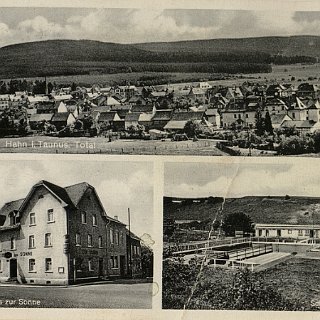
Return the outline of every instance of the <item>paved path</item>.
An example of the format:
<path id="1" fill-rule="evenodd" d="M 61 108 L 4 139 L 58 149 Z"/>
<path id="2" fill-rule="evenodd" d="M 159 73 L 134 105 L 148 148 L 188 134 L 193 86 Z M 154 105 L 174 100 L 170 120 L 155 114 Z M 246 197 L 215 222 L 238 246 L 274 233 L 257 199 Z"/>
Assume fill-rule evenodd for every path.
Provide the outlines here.
<path id="1" fill-rule="evenodd" d="M 0 286 L 0 307 L 13 307 L 17 308 L 21 307 L 50 308 L 107 308 L 120 309 L 124 308 L 137 309 L 148 309 L 152 308 L 152 283 L 134 284 L 121 284 L 109 283 L 107 284 L 98 284 L 85 286 L 65 287 L 50 287 L 10 286 Z"/>

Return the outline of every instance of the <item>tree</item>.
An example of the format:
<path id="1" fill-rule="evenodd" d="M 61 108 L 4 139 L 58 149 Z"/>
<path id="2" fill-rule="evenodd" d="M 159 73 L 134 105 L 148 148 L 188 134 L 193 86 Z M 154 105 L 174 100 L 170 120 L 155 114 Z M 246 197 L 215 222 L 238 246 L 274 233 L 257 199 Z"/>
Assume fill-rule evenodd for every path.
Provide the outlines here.
<path id="1" fill-rule="evenodd" d="M 231 213 L 227 215 L 223 221 L 222 226 L 223 231 L 225 232 L 226 236 L 233 236 L 235 235 L 235 231 L 242 231 L 245 233 L 250 233 L 254 231 L 252 226 L 252 222 L 251 218 L 247 215 L 241 212 L 237 212 L 235 213 Z"/>
<path id="2" fill-rule="evenodd" d="M 153 277 L 153 251 L 147 246 L 143 244 L 141 246 L 141 261 L 142 277 L 144 278 L 149 277 Z"/>
<path id="3" fill-rule="evenodd" d="M 193 138 L 199 134 L 201 133 L 201 129 L 200 124 L 192 120 L 189 120 L 185 125 L 183 132 L 187 134 L 188 138 Z"/>
<path id="4" fill-rule="evenodd" d="M 271 118 L 269 112 L 267 111 L 265 116 L 264 125 L 264 130 L 270 134 L 271 135 L 273 135 L 273 128 Z"/>
<path id="5" fill-rule="evenodd" d="M 262 135 L 263 135 L 265 130 L 264 129 L 264 120 L 262 116 L 261 111 L 259 108 L 256 112 L 255 117 L 256 127 L 256 131 L 257 135 L 261 136 Z"/>

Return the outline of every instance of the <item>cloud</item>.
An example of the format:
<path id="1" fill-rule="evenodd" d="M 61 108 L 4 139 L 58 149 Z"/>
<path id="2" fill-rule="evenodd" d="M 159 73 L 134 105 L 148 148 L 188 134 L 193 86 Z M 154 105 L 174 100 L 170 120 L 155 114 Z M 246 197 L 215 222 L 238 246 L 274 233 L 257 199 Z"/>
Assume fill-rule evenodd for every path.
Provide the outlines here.
<path id="1" fill-rule="evenodd" d="M 230 172 L 220 174 L 213 179 L 211 179 L 209 174 L 206 182 L 196 182 L 194 179 L 192 183 L 185 182 L 181 182 L 181 180 L 177 183 L 173 180 L 166 178 L 165 191 L 165 195 L 169 196 L 184 197 L 204 197 L 211 196 L 238 197 L 254 195 L 258 196 L 279 195 L 313 196 L 320 197 L 318 183 L 320 176 L 317 172 L 316 166 L 309 165 L 307 168 L 300 165 L 294 165 L 290 166 L 289 170 L 281 171 L 275 170 L 271 166 L 261 167 L 254 169 L 250 168 L 243 164 L 236 170 L 230 166 Z M 219 166 L 211 166 L 215 170 L 219 169 Z"/>

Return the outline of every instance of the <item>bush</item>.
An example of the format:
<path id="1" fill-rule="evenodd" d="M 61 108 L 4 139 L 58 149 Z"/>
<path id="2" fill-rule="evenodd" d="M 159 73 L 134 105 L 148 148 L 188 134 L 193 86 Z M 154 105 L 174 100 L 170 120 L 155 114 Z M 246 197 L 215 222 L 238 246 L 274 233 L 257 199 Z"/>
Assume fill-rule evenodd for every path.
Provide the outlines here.
<path id="1" fill-rule="evenodd" d="M 272 310 L 276 311 L 287 310 L 293 311 L 307 309 L 300 302 L 286 297 L 279 293 L 271 286 L 267 286 L 260 273 L 255 274 L 247 269 L 239 270 L 233 273 L 229 270 L 204 268 L 202 275 L 197 277 L 199 270 L 199 266 L 195 265 L 184 265 L 181 261 L 166 259 L 163 264 L 163 309 L 181 309 L 185 307 L 187 309 L 209 309 L 250 310 Z M 196 279 L 198 282 L 194 288 Z M 205 278 L 204 274 L 208 275 Z"/>
<path id="2" fill-rule="evenodd" d="M 280 143 L 277 149 L 278 153 L 284 155 L 292 155 L 308 153 L 314 152 L 314 141 L 311 137 L 305 136 L 290 136 L 292 137 L 283 138 Z"/>

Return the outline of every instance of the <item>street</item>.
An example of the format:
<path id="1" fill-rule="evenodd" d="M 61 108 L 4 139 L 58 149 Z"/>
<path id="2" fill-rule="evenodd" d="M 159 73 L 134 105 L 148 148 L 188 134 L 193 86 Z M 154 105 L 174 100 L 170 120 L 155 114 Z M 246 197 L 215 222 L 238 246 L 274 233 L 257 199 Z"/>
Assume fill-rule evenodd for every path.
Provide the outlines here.
<path id="1" fill-rule="evenodd" d="M 0 307 L 26 308 L 87 308 L 138 309 L 148 309 L 152 308 L 152 283 L 126 284 L 112 283 L 106 284 L 99 284 L 69 287 L 30 287 L 18 285 L 16 286 L 0 286 Z"/>

